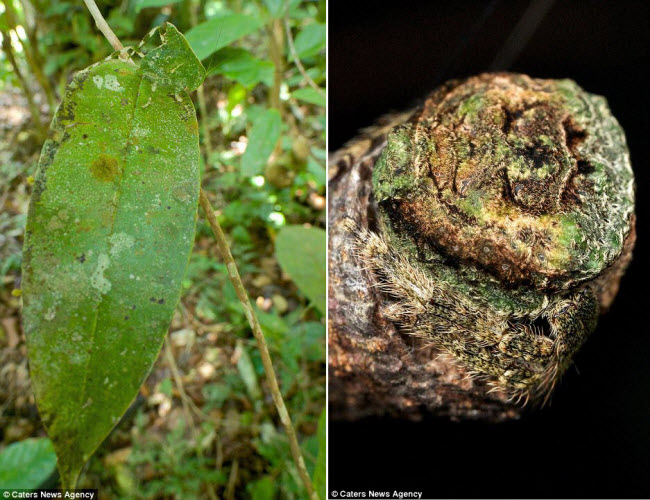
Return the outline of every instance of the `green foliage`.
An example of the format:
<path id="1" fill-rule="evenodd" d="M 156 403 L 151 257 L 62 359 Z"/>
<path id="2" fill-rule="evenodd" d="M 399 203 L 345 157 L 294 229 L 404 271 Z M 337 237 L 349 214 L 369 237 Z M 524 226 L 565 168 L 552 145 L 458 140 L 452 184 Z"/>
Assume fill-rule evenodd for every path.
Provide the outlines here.
<path id="1" fill-rule="evenodd" d="M 309 376 L 304 370 L 301 364 L 307 361 L 318 363 L 324 361 L 325 351 L 325 326 L 319 322 L 301 322 L 295 317 L 282 318 L 272 313 L 258 312 L 258 316 L 266 335 L 271 349 L 276 356 L 280 369 L 280 377 L 282 393 L 288 393 L 292 387 L 305 381 Z M 258 356 L 254 353 L 253 358 Z"/>
<path id="2" fill-rule="evenodd" d="M 199 190 L 198 126 L 188 94 L 169 95 L 180 91 L 180 87 L 195 86 L 203 69 L 172 24 L 164 28 L 166 43 L 148 53 L 140 66 L 147 78 L 130 63 L 116 59 L 106 60 L 75 77 L 52 124 L 52 138 L 44 146 L 27 223 L 23 274 L 24 320 L 30 359 L 31 375 L 39 410 L 57 452 L 62 480 L 65 487 L 74 487 L 81 467 L 126 410 L 157 356 L 179 298 L 182 279 L 192 245 Z"/>
<path id="3" fill-rule="evenodd" d="M 272 62 L 257 59 L 248 51 L 244 49 L 227 47 L 220 50 L 216 53 L 214 58 L 218 63 L 210 69 L 210 74 L 219 74 L 240 83 L 245 87 L 249 89 L 261 82 L 269 86 L 271 85 L 273 80 L 274 66 Z"/>
<path id="4" fill-rule="evenodd" d="M 56 456 L 51 441 L 45 437 L 36 439 L 29 439 L 11 444 L 0 452 L 0 489 L 36 489 L 54 472 L 56 465 Z"/>
<path id="5" fill-rule="evenodd" d="M 326 411 L 324 408 L 318 422 L 318 454 L 316 463 L 316 467 L 314 475 L 314 486 L 321 499 L 327 498 L 326 491 L 326 450 L 327 446 L 326 427 Z"/>
<path id="6" fill-rule="evenodd" d="M 204 59 L 220 49 L 229 45 L 234 41 L 239 39 L 259 29 L 262 24 L 261 20 L 250 16 L 239 14 L 227 14 L 209 20 L 194 27 L 186 33 L 186 38 L 199 59 Z"/>
<path id="7" fill-rule="evenodd" d="M 254 122 L 248 137 L 249 144 L 241 160 L 241 171 L 244 176 L 252 176 L 261 173 L 280 136 L 282 122 L 281 117 L 278 111 L 274 109 L 269 109 L 260 116 Z"/>
<path id="8" fill-rule="evenodd" d="M 279 498 L 296 500 L 306 498 L 295 465 L 292 461 L 288 443 L 285 436 L 279 433 L 275 426 L 268 422 L 263 422 L 261 426 L 259 437 L 254 441 L 257 452 L 268 461 L 272 476 L 276 477 L 276 481 L 277 485 L 275 491 Z M 274 491 L 267 489 L 260 491 L 253 491 L 258 494 L 268 494 Z M 311 454 L 305 453 L 308 461 Z M 313 467 L 313 462 L 309 462 L 308 465 Z"/>
<path id="9" fill-rule="evenodd" d="M 180 3 L 183 0 L 135 0 L 135 11 L 138 12 L 145 8 L 158 7 L 162 7 L 168 5 Z"/>
<path id="10" fill-rule="evenodd" d="M 252 360 L 247 350 L 243 346 L 241 340 L 238 344 L 238 355 L 237 368 L 242 380 L 244 383 L 251 401 L 255 402 L 260 400 L 262 396 L 262 393 L 260 389 Z"/>
<path id="11" fill-rule="evenodd" d="M 179 420 L 169 433 L 159 439 L 148 439 L 145 435 L 144 422 L 141 414 L 136 432 L 137 445 L 129 457 L 128 462 L 130 471 L 138 471 L 152 466 L 153 479 L 144 483 L 126 482 L 128 488 L 119 487 L 124 498 L 160 498 L 160 496 L 182 498 L 207 498 L 206 485 L 226 485 L 228 477 L 224 470 L 217 470 L 214 465 L 214 459 L 198 454 L 195 443 L 186 437 L 186 422 Z M 208 427 L 200 429 L 198 443 L 206 442 L 212 432 Z"/>
<path id="12" fill-rule="evenodd" d="M 140 64 L 142 82 L 151 81 L 160 86 L 167 92 L 171 91 L 177 93 L 184 89 L 189 92 L 195 90 L 202 84 L 207 73 L 193 52 L 184 36 L 171 23 L 166 23 L 156 31 L 160 36 L 162 44 L 148 51 Z M 142 108 L 150 103 L 149 101 L 143 101 Z M 154 95 L 153 97 L 162 97 Z"/>
<path id="13" fill-rule="evenodd" d="M 306 58 L 314 56 L 324 49 L 326 42 L 326 28 L 324 24 L 315 22 L 304 27 L 295 39 L 295 48 L 297 53 L 300 58 Z"/>
<path id="14" fill-rule="evenodd" d="M 308 87 L 306 88 L 302 88 L 295 90 L 292 94 L 293 97 L 309 103 L 325 107 L 326 101 L 324 94 L 320 94 L 313 88 Z"/>
<path id="15" fill-rule="evenodd" d="M 272 500 L 276 497 L 277 491 L 276 482 L 269 476 L 265 476 L 260 479 L 247 485 L 246 488 L 252 500 Z"/>
<path id="16" fill-rule="evenodd" d="M 300 289 L 311 301 L 316 308 L 324 315 L 326 310 L 325 286 L 326 280 L 326 234 L 324 230 L 316 228 L 297 226 L 288 226 L 279 232 L 276 242 L 276 255 L 279 263 Z"/>

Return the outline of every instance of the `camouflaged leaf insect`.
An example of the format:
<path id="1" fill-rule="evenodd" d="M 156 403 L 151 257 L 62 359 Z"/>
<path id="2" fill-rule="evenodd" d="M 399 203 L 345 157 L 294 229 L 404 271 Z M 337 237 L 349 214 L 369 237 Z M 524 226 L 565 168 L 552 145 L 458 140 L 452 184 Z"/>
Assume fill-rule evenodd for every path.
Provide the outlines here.
<path id="1" fill-rule="evenodd" d="M 160 35 L 160 44 L 147 52 L 126 48 L 78 73 L 71 82 L 51 124 L 50 137 L 44 145 L 29 210 L 25 237 L 23 275 L 24 320 L 33 386 L 39 411 L 56 451 L 63 487 L 75 487 L 81 468 L 128 408 L 158 355 L 180 295 L 181 284 L 193 243 L 200 186 L 198 128 L 194 107 L 187 92 L 198 88 L 206 72 L 182 35 L 169 23 L 149 34 L 147 40 Z"/>

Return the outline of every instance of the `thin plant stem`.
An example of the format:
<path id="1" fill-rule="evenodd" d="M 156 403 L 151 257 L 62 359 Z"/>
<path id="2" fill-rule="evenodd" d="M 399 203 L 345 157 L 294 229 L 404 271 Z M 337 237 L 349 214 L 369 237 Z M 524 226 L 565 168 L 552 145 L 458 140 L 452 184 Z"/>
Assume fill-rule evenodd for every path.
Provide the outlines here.
<path id="1" fill-rule="evenodd" d="M 205 191 L 201 188 L 199 200 L 216 240 L 222 259 L 225 264 L 231 281 L 242 306 L 257 343 L 273 400 L 288 438 L 292 454 L 302 480 L 311 500 L 319 500 L 314 489 L 301 452 L 293 425 L 279 387 L 266 341 L 262 330 L 247 293 L 241 280 L 236 263 L 233 258 L 224 233 L 215 215 Z"/>
<path id="2" fill-rule="evenodd" d="M 286 18 L 284 21 L 286 36 L 288 44 L 292 58 L 296 66 L 299 70 L 304 79 L 317 93 L 323 97 L 325 97 L 325 94 L 322 88 L 319 87 L 308 74 L 305 69 L 301 62 L 296 50 L 290 28 L 289 23 Z"/>
<path id="3" fill-rule="evenodd" d="M 284 35 L 281 20 L 273 19 L 268 28 L 269 43 L 268 48 L 269 56 L 275 67 L 274 74 L 273 83 L 269 90 L 268 97 L 271 107 L 279 111 L 283 121 L 286 121 L 285 107 L 280 97 L 285 65 L 284 56 Z M 278 139 L 274 147 L 273 156 L 276 157 L 281 153 L 282 145 L 282 141 Z"/>
<path id="4" fill-rule="evenodd" d="M 227 487 L 225 493 L 225 500 L 234 500 L 234 495 L 235 487 L 238 475 L 238 468 L 239 464 L 238 459 L 234 459 L 232 463 L 231 470 L 229 476 Z"/>
<path id="5" fill-rule="evenodd" d="M 214 235 L 223 260 L 226 265 L 230 279 L 243 308 L 256 340 L 272 397 L 281 421 L 285 429 L 294 461 L 309 496 L 310 500 L 320 500 L 315 491 L 299 446 L 296 433 L 280 390 L 268 347 L 262 330 L 242 281 L 237 267 L 222 229 L 215 215 L 205 191 L 201 187 L 199 201 Z M 115 50 L 121 51 L 124 47 L 107 24 L 93 0 L 84 0 L 95 21 L 97 26 L 111 44 Z"/>
<path id="6" fill-rule="evenodd" d="M 201 126 L 203 133 L 203 140 L 206 156 L 206 169 L 211 165 L 211 159 L 213 151 L 207 112 L 207 107 L 203 83 L 197 90 L 197 98 L 199 106 Z M 191 26 L 196 26 L 198 23 L 198 12 L 197 14 L 198 4 L 192 3 L 189 9 Z"/>
<path id="7" fill-rule="evenodd" d="M 2 36 L 2 48 L 6 56 L 9 61 L 16 76 L 20 87 L 28 103 L 28 105 L 33 122 L 40 138 L 47 136 L 47 130 L 41 121 L 40 114 L 40 109 L 34 100 L 28 83 L 19 66 L 14 54 L 9 31 L 2 30 L 0 33 Z"/>
<path id="8" fill-rule="evenodd" d="M 192 414 L 201 421 L 208 421 L 216 425 L 221 425 L 220 421 L 204 413 L 187 394 L 182 383 L 182 378 L 169 344 L 168 339 L 166 339 L 164 344 L 165 352 L 165 356 L 180 395 L 186 417 L 190 419 Z M 188 413 L 185 409 L 187 406 L 187 410 L 191 410 L 188 417 Z"/>
<path id="9" fill-rule="evenodd" d="M 37 61 L 37 54 L 38 48 L 34 39 L 29 37 L 30 30 L 25 23 L 26 32 L 28 35 L 28 40 L 24 41 L 18 36 L 17 25 L 19 23 L 18 16 L 13 4 L 12 0 L 2 0 L 5 7 L 5 17 L 10 30 L 14 31 L 16 35 L 16 39 L 22 47 L 24 56 L 28 66 L 38 82 L 42 89 L 48 102 L 50 113 L 54 113 L 56 105 L 55 97 L 51 86 Z"/>
<path id="10" fill-rule="evenodd" d="M 283 114 L 283 106 L 280 97 L 281 86 L 283 78 L 284 68 L 284 60 L 283 56 L 284 46 L 284 37 L 281 20 L 272 20 L 268 28 L 269 40 L 269 56 L 275 67 L 273 83 L 269 90 L 269 99 L 271 106 L 277 109 Z"/>
<path id="11" fill-rule="evenodd" d="M 95 22 L 97 27 L 102 33 L 116 51 L 121 51 L 125 48 L 107 23 L 98 8 L 94 0 L 84 0 L 85 3 Z"/>
<path id="12" fill-rule="evenodd" d="M 194 438 L 197 439 L 197 431 L 193 424 L 193 418 L 189 403 L 189 398 L 186 393 L 180 372 L 174 358 L 168 339 L 165 339 L 164 348 L 165 357 L 180 396 L 183 410 L 188 425 L 191 429 Z"/>

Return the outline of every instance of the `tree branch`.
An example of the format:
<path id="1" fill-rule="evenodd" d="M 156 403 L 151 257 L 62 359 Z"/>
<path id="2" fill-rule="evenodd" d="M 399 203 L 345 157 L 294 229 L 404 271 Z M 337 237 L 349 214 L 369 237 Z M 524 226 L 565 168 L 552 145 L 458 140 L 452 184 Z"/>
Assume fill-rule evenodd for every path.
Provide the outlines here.
<path id="1" fill-rule="evenodd" d="M 305 81 L 320 95 L 325 98 L 325 94 L 322 88 L 319 87 L 307 73 L 298 56 L 291 33 L 289 23 L 285 18 L 284 22 L 287 39 L 288 44 L 292 58 L 295 64 L 298 68 Z"/>

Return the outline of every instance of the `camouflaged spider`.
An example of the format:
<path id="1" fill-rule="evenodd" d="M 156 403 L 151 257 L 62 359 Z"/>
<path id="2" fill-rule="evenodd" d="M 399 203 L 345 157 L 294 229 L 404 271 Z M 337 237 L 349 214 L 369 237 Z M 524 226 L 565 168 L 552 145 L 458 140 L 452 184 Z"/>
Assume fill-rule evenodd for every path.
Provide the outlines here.
<path id="1" fill-rule="evenodd" d="M 358 258 L 375 277 L 378 288 L 390 298 L 383 312 L 403 333 L 428 339 L 463 365 L 472 376 L 480 378 L 519 401 L 545 401 L 572 358 L 596 325 L 598 316 L 612 301 L 634 245 L 634 181 L 624 135 L 603 98 L 586 93 L 571 80 L 541 80 L 513 74 L 485 74 L 465 80 L 450 82 L 436 90 L 416 113 L 389 132 L 387 144 L 373 167 L 373 189 L 380 216 L 378 233 L 363 229 L 350 219 L 344 223 L 356 240 Z"/>

